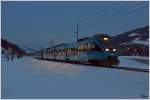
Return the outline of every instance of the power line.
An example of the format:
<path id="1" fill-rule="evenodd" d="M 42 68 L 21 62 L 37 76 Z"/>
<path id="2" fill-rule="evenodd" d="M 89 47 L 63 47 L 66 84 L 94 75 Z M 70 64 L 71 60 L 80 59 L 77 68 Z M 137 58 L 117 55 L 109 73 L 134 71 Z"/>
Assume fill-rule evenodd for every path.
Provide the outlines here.
<path id="1" fill-rule="evenodd" d="M 98 12 L 95 14 L 90 14 L 87 16 L 82 17 L 80 20 L 82 20 L 82 22 L 86 22 L 85 21 L 86 18 L 86 21 L 90 21 L 88 20 L 87 19 L 90 18 L 91 16 L 96 17 L 94 16 L 99 16 L 101 19 L 101 17 L 105 17 L 106 18 L 110 16 L 110 17 L 116 15 L 116 13 L 119 13 L 123 11 L 121 10 L 128 10 L 128 7 L 134 6 L 134 4 L 126 6 L 127 5 L 120 3 L 116 2 L 112 4 L 103 9 L 99 10 L 103 12 Z M 139 5 L 135 4 L 137 5 L 135 6 L 139 6 L 142 4 L 137 4 Z M 119 9 L 123 7 L 124 7 L 126 8 L 124 9 Z M 114 13 L 115 9 L 117 12 Z"/>
<path id="2" fill-rule="evenodd" d="M 114 20 L 117 19 L 127 16 L 131 14 L 133 14 L 137 11 L 140 11 L 138 10 L 146 7 L 148 6 L 143 6 L 141 7 L 139 9 L 139 7 L 131 10 L 127 12 L 118 14 L 116 14 L 118 15 L 114 14 L 111 16 L 107 16 L 110 18 L 105 19 L 102 21 L 100 22 L 106 24 L 107 22 L 107 24 L 111 22 L 112 22 L 116 21 Z M 92 25 L 94 27 L 98 25 Z"/>
<path id="3" fill-rule="evenodd" d="M 119 5 L 118 3 L 114 3 L 110 5 L 108 5 L 110 6 L 103 9 L 99 10 L 103 12 L 102 13 L 100 12 L 101 13 L 97 12 L 96 15 L 94 14 L 88 14 L 88 16 L 85 16 L 80 19 L 81 20 L 85 22 L 85 19 L 90 18 L 88 17 L 95 16 L 103 16 L 111 14 L 108 12 L 112 12 L 114 8 L 116 8 L 120 6 L 121 8 L 122 6 L 123 5 Z M 116 7 L 116 5 L 117 5 L 117 6 Z M 112 10 L 112 8 L 113 8 L 113 9 Z M 88 20 L 88 21 L 89 21 L 90 20 Z M 87 20 L 86 20 L 86 21 L 87 21 Z"/>
<path id="4" fill-rule="evenodd" d="M 131 10 L 127 12 L 118 14 L 119 15 L 113 16 L 114 15 L 110 16 L 110 20 L 109 18 L 110 21 L 108 21 L 108 19 L 104 22 L 108 22 L 106 21 L 111 22 L 115 20 L 113 19 L 118 19 L 122 17 L 127 16 L 131 14 L 133 14 L 137 11 L 140 11 L 137 9 L 141 9 L 146 7 L 148 6 L 142 6 L 142 7 L 134 9 L 131 11 Z"/>

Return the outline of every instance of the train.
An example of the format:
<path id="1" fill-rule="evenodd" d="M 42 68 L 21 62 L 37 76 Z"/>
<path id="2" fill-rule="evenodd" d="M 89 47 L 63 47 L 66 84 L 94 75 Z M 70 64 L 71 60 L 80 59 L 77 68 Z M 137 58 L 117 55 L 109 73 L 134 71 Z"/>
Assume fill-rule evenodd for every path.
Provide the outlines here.
<path id="1" fill-rule="evenodd" d="M 118 49 L 116 43 L 111 36 L 110 36 L 106 34 L 96 34 L 93 36 L 89 37 L 85 37 L 78 40 L 77 42 L 68 44 L 64 43 L 57 45 L 44 49 L 40 50 L 35 52 L 34 57 L 34 58 L 47 60 L 51 60 L 67 62 L 86 63 L 93 65 L 113 65 L 117 65 L 119 64 L 118 55 Z"/>

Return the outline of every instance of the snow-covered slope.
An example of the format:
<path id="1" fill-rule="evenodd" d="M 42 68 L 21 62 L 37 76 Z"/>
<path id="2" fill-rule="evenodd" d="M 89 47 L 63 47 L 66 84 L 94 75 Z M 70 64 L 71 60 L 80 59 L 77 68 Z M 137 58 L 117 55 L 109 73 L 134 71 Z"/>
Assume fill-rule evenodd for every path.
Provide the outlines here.
<path id="1" fill-rule="evenodd" d="M 118 46 L 120 55 L 129 55 L 127 56 L 131 55 L 129 56 L 135 55 L 148 56 L 149 54 L 149 26 L 144 26 L 146 27 L 139 28 L 126 32 L 120 34 L 116 36 L 114 36 L 114 40 L 115 40 Z"/>
<path id="2" fill-rule="evenodd" d="M 136 38 L 130 42 L 128 43 L 131 44 L 139 44 L 147 46 L 149 45 L 149 43 L 148 38 L 146 41 L 142 40 L 139 39 L 141 38 Z"/>
<path id="3" fill-rule="evenodd" d="M 134 56 L 120 56 L 119 59 L 120 59 L 120 63 L 119 66 L 123 66 L 128 67 L 138 68 L 149 69 L 149 65 L 148 64 L 144 64 L 136 61 L 134 59 L 144 60 L 148 61 L 150 59 L 148 57 Z"/>
<path id="4" fill-rule="evenodd" d="M 144 27 L 136 29 L 123 33 L 120 34 L 116 36 L 114 36 L 114 38 L 117 42 L 119 44 L 129 44 L 127 43 L 132 44 L 130 43 L 135 44 L 147 45 L 147 47 L 149 43 L 148 39 L 149 41 L 149 26 L 145 26 L 147 27 Z"/>
<path id="5" fill-rule="evenodd" d="M 137 56 L 122 56 L 118 57 L 122 60 L 125 59 L 129 59 L 127 60 L 134 59 L 138 59 L 149 60 L 149 57 Z"/>
<path id="6" fill-rule="evenodd" d="M 86 98 L 84 99 L 91 98 L 108 98 L 106 99 L 113 98 L 135 98 L 133 99 L 140 98 L 145 98 L 145 96 L 148 96 L 148 88 L 149 90 L 148 81 L 148 77 L 149 77 L 147 73 L 137 72 L 130 71 L 117 69 L 103 68 L 89 66 L 79 65 L 70 64 L 47 61 L 42 61 L 31 58 L 26 57 L 21 60 L 9 61 L 5 61 L 5 59 L 2 59 L 2 98 L 36 98 L 34 99 L 41 98 L 65 98 L 63 99 L 70 98 Z M 134 65 L 139 64 L 139 63 L 133 61 L 131 64 L 134 62 Z"/>
<path id="7" fill-rule="evenodd" d="M 17 44 L 12 43 L 7 40 L 2 38 L 1 41 L 2 54 L 7 55 L 11 55 L 9 54 L 13 55 L 17 55 L 21 56 L 25 54 L 26 52 L 16 45 Z"/>

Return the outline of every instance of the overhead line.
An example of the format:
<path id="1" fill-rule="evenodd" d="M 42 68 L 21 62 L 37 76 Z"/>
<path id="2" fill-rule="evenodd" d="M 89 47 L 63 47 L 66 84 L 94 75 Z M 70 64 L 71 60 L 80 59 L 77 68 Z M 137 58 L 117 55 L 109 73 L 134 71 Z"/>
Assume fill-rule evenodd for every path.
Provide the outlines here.
<path id="1" fill-rule="evenodd" d="M 140 11 L 136 9 L 141 9 L 146 7 L 148 6 L 144 6 L 139 8 L 138 8 L 131 11 L 131 10 L 127 12 L 123 13 L 118 14 L 120 15 L 115 16 L 111 16 L 109 20 L 111 21 L 105 20 L 105 22 L 104 23 L 108 21 L 109 22 L 115 21 L 113 20 L 117 18 L 118 19 L 122 17 L 126 16 L 133 14 L 138 11 Z M 123 15 L 124 15 L 125 16 L 123 16 Z"/>
<path id="2" fill-rule="evenodd" d="M 114 16 L 110 16 L 109 19 L 106 19 L 100 22 L 105 24 L 111 22 L 113 22 L 117 17 L 118 19 L 123 17 L 129 15 L 131 14 L 129 13 L 133 14 L 137 11 L 140 11 L 136 9 L 141 9 L 146 7 L 148 6 L 142 6 L 142 7 L 134 9 L 133 8 L 131 12 L 131 10 L 127 12 L 123 13 L 121 13 L 118 15 Z M 98 26 L 96 25 L 91 25 L 94 26 Z M 124 15 L 125 16 L 123 16 L 123 15 Z"/>
<path id="3" fill-rule="evenodd" d="M 101 17 L 102 16 L 102 17 L 106 17 L 107 18 L 107 17 L 111 17 L 117 14 L 116 13 L 119 13 L 122 12 L 122 10 L 128 10 L 128 8 L 125 8 L 125 9 L 120 9 L 120 7 L 125 6 L 119 3 L 113 3 L 111 6 L 108 7 L 99 11 L 103 11 L 103 13 L 96 13 L 96 15 L 93 15 L 91 14 L 88 17 L 90 16 L 91 17 L 91 16 L 100 16 Z M 117 10 L 117 12 L 114 13 L 114 9 L 119 8 L 119 11 Z M 81 19 L 85 20 L 87 16 L 84 17 L 82 18 Z M 137 6 L 137 5 L 136 5 Z M 137 7 L 136 8 L 137 8 Z M 113 12 L 113 13 L 112 13 Z M 84 19 L 83 18 L 84 18 Z M 86 21 L 87 21 L 87 20 Z"/>

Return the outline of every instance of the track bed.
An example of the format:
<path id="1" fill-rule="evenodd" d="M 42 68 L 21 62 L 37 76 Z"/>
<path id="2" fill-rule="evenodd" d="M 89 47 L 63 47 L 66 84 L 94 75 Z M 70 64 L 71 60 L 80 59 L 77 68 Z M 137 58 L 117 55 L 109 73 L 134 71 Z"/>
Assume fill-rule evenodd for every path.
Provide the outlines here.
<path id="1" fill-rule="evenodd" d="M 94 67 L 101 67 L 108 68 L 119 69 L 133 71 L 142 72 L 149 73 L 149 69 L 137 68 L 132 67 L 131 69 L 131 67 L 119 66 L 113 66 L 115 65 L 111 66 L 97 65 L 89 64 L 91 63 L 87 63 L 81 62 L 83 63 L 79 62 L 66 61 L 54 60 L 44 59 L 38 58 L 34 58 L 37 59 L 49 61 L 53 61 L 57 62 L 66 63 L 77 64 L 91 66 L 92 65 Z"/>

